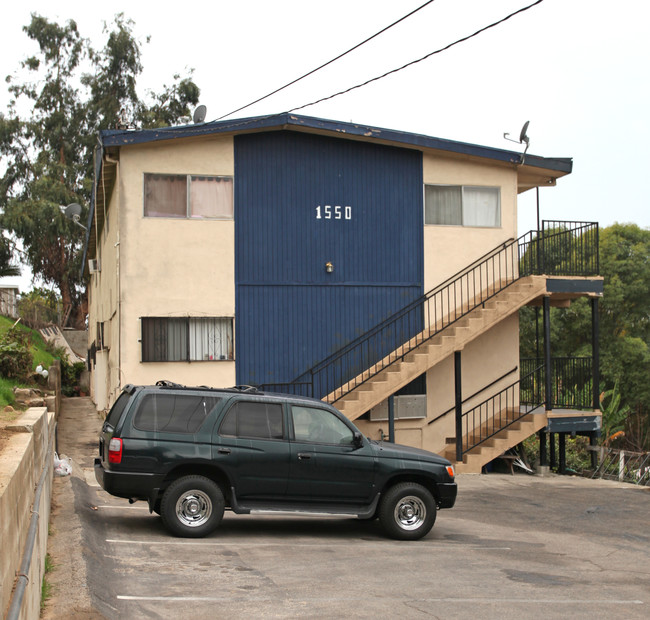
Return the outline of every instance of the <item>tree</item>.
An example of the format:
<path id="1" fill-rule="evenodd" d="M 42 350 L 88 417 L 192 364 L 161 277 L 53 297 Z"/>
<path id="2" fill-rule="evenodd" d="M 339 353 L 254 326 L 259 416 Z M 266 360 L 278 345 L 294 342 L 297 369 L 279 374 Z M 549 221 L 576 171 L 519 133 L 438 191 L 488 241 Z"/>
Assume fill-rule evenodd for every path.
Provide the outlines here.
<path id="1" fill-rule="evenodd" d="M 600 231 L 600 271 L 604 278 L 604 294 L 599 303 L 600 323 L 599 335 L 601 391 L 609 394 L 614 388 L 620 396 L 620 406 L 623 411 L 633 412 L 642 428 L 647 428 L 650 418 L 650 310 L 650 231 L 631 224 L 615 224 Z M 583 298 L 573 301 L 568 309 L 551 308 L 551 348 L 553 356 L 591 356 L 591 308 L 589 300 Z M 535 310 L 525 307 L 520 313 L 520 352 L 522 357 L 535 357 Z M 634 442 L 639 445 L 648 439 Z"/>
<path id="2" fill-rule="evenodd" d="M 20 269 L 16 266 L 12 264 L 13 252 L 8 239 L 4 237 L 4 235 L 0 234 L 0 277 L 19 276 L 21 273 Z"/>
<path id="3" fill-rule="evenodd" d="M 61 25 L 33 13 L 30 24 L 24 28 L 27 36 L 38 44 L 38 53 L 22 62 L 21 67 L 33 79 L 22 81 L 9 76 L 7 80 L 12 98 L 6 116 L 0 113 L 0 158 L 4 172 L 0 182 L 0 206 L 2 225 L 22 241 L 25 257 L 36 277 L 59 290 L 65 313 L 71 313 L 72 323 L 79 327 L 85 324 L 86 297 L 80 275 L 80 262 L 85 234 L 82 229 L 63 217 L 58 206 L 78 202 L 87 211 L 92 192 L 94 151 L 97 131 L 117 126 L 122 109 L 130 122 L 152 127 L 173 123 L 190 113 L 190 107 L 198 103 L 199 89 L 189 78 L 175 76 L 173 85 L 159 94 L 149 93 L 147 102 L 141 99 L 136 90 L 137 79 L 142 71 L 139 42 L 133 37 L 132 22 L 119 13 L 111 27 L 105 26 L 107 41 L 103 49 L 95 50 L 79 33 L 75 22 L 71 20 Z M 18 111 L 21 101 L 30 103 L 30 118 L 22 118 Z M 84 61 L 91 71 L 84 72 L 80 69 Z"/>

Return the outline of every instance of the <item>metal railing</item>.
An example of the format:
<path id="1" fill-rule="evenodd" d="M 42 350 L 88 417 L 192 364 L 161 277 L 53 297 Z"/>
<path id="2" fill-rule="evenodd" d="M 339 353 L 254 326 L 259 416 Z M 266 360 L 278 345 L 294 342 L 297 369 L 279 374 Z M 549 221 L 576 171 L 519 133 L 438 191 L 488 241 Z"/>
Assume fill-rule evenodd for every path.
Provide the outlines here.
<path id="1" fill-rule="evenodd" d="M 323 398 L 330 402 L 335 402 L 388 367 L 402 359 L 410 352 L 439 334 L 475 309 L 491 299 L 523 276 L 537 274 L 562 275 L 595 275 L 598 270 L 598 223 L 544 221 L 541 231 L 532 231 L 501 244 L 420 298 L 405 307 L 288 383 L 264 384 L 263 389 L 273 388 L 286 392 Z"/>
<path id="2" fill-rule="evenodd" d="M 540 407 L 544 404 L 544 383 L 541 381 L 543 366 L 539 366 L 528 374 L 478 405 L 462 413 L 459 425 L 457 419 L 456 454 L 457 461 L 461 461 L 464 454 L 485 442 Z M 525 385 L 531 386 L 527 397 L 531 402 L 524 404 L 521 399 L 522 390 Z"/>
<path id="3" fill-rule="evenodd" d="M 592 410 L 598 406 L 593 403 L 593 357 L 553 357 L 551 361 L 551 403 L 548 404 L 547 409 L 558 408 L 584 410 Z M 521 358 L 520 363 L 522 375 L 529 375 L 533 369 L 542 366 L 541 376 L 541 389 L 544 389 L 546 374 L 543 358 Z M 522 384 L 521 400 L 523 404 L 532 404 L 531 394 L 535 394 L 540 387 L 531 385 L 533 378 Z"/>
<path id="4" fill-rule="evenodd" d="M 594 447 L 589 449 L 595 450 L 598 456 L 599 465 L 592 475 L 591 478 L 602 478 L 627 482 L 643 486 L 650 486 L 650 453 L 646 452 L 637 452 L 613 449 L 602 446 L 600 447 Z"/>

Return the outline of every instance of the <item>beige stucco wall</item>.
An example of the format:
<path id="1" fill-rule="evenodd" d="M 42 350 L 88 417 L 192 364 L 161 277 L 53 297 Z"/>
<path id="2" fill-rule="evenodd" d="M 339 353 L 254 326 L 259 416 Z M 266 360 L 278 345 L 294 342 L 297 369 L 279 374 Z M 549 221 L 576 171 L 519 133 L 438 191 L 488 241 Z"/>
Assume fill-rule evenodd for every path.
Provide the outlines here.
<path id="1" fill-rule="evenodd" d="M 425 153 L 423 159 L 423 184 L 444 184 L 501 187 L 501 228 L 424 225 L 424 290 L 429 291 L 439 284 L 494 248 L 499 244 L 511 238 L 516 238 L 517 222 L 517 173 L 514 167 L 479 164 L 464 160 L 442 158 L 438 155 Z"/>
<path id="2" fill-rule="evenodd" d="M 90 342 L 95 338 L 95 321 L 112 319 L 111 348 L 108 362 L 109 406 L 127 383 L 152 383 L 162 378 L 189 385 L 231 386 L 235 383 L 235 361 L 213 361 L 185 363 L 141 363 L 140 318 L 148 316 L 165 317 L 234 317 L 235 303 L 234 264 L 234 221 L 145 218 L 143 214 L 143 173 L 170 173 L 230 176 L 234 174 L 233 142 L 231 137 L 217 137 L 211 139 L 135 145 L 121 148 L 118 178 L 108 212 L 109 231 L 101 236 L 102 273 L 91 278 Z"/>
<path id="3" fill-rule="evenodd" d="M 98 236 L 96 257 L 87 257 L 100 259 L 101 272 L 91 274 L 88 287 L 89 299 L 89 319 L 88 332 L 89 346 L 97 340 L 97 322 L 104 322 L 104 343 L 108 350 L 98 354 L 103 357 L 102 364 L 106 366 L 106 371 L 101 373 L 93 372 L 91 376 L 90 387 L 91 396 L 101 410 L 119 391 L 120 374 L 119 329 L 119 259 L 120 254 L 119 209 L 121 194 L 119 184 L 116 184 L 104 216 L 105 224 Z"/>

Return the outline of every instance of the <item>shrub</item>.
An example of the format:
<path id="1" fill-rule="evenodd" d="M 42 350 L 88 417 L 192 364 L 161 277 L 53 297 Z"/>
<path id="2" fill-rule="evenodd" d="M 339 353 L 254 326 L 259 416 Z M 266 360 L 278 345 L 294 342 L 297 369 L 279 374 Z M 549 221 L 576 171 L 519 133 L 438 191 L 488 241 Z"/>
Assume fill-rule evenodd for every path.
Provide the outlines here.
<path id="1" fill-rule="evenodd" d="M 29 348 L 29 335 L 23 331 L 13 327 L 6 332 L 0 339 L 0 375 L 6 378 L 21 381 L 26 381 L 32 371 L 33 360 L 33 356 Z"/>

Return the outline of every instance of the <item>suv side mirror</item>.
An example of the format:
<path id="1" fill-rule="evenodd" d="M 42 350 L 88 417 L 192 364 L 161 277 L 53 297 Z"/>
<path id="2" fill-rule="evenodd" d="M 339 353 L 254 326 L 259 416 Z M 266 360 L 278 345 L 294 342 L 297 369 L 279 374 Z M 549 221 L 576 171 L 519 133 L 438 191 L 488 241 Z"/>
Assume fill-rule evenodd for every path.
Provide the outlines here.
<path id="1" fill-rule="evenodd" d="M 361 448 L 363 445 L 363 438 L 362 434 L 358 431 L 355 431 L 353 437 L 353 445 L 357 448 Z"/>

